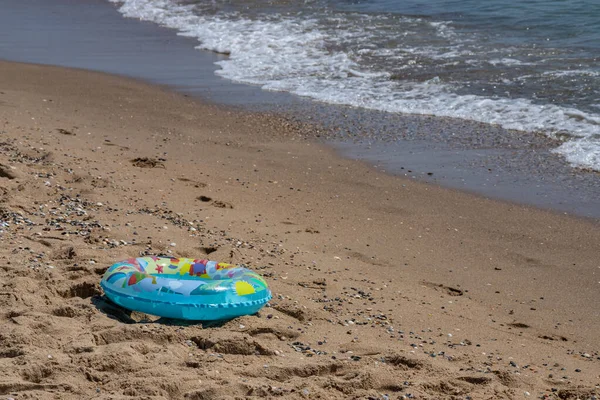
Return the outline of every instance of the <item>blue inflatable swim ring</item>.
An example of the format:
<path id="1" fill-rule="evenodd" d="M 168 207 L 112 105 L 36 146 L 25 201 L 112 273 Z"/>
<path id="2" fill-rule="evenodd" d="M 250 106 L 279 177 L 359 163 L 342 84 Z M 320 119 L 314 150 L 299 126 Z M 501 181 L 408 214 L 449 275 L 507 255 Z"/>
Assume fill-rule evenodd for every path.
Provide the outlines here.
<path id="1" fill-rule="evenodd" d="M 105 273 L 101 281 L 101 285 L 107 297 L 115 303 L 127 309 L 164 317 L 189 320 L 215 320 L 230 319 L 238 316 L 253 314 L 259 311 L 272 297 L 265 281 L 260 275 L 248 269 L 230 264 L 204 260 L 184 258 L 147 257 L 129 259 L 112 265 Z"/>

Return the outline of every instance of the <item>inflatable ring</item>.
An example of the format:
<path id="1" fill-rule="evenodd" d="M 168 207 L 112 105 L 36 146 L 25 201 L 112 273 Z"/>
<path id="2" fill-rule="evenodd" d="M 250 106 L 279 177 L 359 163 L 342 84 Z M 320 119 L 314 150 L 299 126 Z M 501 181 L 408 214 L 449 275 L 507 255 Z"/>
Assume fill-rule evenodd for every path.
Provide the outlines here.
<path id="1" fill-rule="evenodd" d="M 239 316 L 257 313 L 272 297 L 265 281 L 260 275 L 245 268 L 234 265 L 212 261 L 183 258 L 153 257 L 148 256 L 126 260 L 112 265 L 105 273 L 101 281 L 101 285 L 107 297 L 115 303 L 127 309 L 164 317 L 189 320 L 214 320 L 229 319 Z"/>

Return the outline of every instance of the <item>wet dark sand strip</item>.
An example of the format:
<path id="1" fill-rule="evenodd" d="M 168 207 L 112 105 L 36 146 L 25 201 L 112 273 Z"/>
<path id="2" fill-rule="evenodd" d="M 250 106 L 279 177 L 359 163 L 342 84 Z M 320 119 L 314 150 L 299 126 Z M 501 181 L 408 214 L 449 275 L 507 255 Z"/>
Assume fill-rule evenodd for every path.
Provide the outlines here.
<path id="1" fill-rule="evenodd" d="M 74 1 L 70 0 L 8 0 L 2 7 L 7 11 L 0 14 L 0 59 L 75 67 L 124 75 L 167 86 L 215 103 L 257 111 L 276 112 L 302 124 L 314 124 L 315 139 L 328 141 L 344 155 L 367 161 L 390 173 L 492 197 L 593 218 L 600 218 L 600 178 L 598 174 L 573 170 L 559 156 L 549 153 L 554 144 L 545 138 L 519 132 L 510 132 L 488 125 L 451 119 L 396 115 L 311 102 L 283 93 L 264 92 L 260 88 L 232 83 L 214 75 L 216 61 L 225 56 L 195 50 L 196 40 L 177 36 L 175 32 L 150 23 L 122 18 L 115 5 L 103 0 Z"/>

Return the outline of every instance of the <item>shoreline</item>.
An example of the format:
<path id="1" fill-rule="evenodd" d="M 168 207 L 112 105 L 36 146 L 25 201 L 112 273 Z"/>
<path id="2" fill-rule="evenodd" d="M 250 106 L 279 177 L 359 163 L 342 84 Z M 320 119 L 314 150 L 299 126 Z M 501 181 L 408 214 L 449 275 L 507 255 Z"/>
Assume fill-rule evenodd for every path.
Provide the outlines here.
<path id="1" fill-rule="evenodd" d="M 3 57 L 19 61 L 62 65 L 119 74 L 161 85 L 211 102 L 247 112 L 275 113 L 293 123 L 312 125 L 323 132 L 321 139 L 341 154 L 368 162 L 381 170 L 431 183 L 499 199 L 578 215 L 587 218 L 600 219 L 600 180 L 598 174 L 581 172 L 572 169 L 559 156 L 551 154 L 548 140 L 537 138 L 532 134 L 513 134 L 497 127 L 465 121 L 409 115 L 394 115 L 313 102 L 284 93 L 265 92 L 258 87 L 234 83 L 215 76 L 215 62 L 225 56 L 193 49 L 196 43 L 193 39 L 177 36 L 176 32 L 150 23 L 123 18 L 112 4 L 102 1 L 93 1 L 72 9 L 68 0 L 37 1 L 34 7 L 24 7 L 21 2 L 12 1 L 7 5 L 12 11 L 4 15 L 14 17 L 0 18 L 0 25 L 6 33 L 0 47 Z M 48 47 L 40 48 L 39 43 L 48 41 Z M 324 134 L 329 130 L 334 133 L 328 137 Z"/>
<path id="2" fill-rule="evenodd" d="M 56 67 L 0 62 L 0 83 L 2 240 L 0 267 L 2 346 L 0 389 L 3 395 L 29 394 L 37 398 L 128 397 L 183 398 L 283 397 L 290 398 L 396 398 L 447 399 L 470 395 L 474 398 L 592 398 L 600 393 L 599 315 L 594 305 L 600 301 L 598 259 L 599 223 L 536 209 L 497 201 L 385 174 L 357 161 L 342 159 L 281 118 L 229 110 L 140 82 L 102 73 Z M 140 254 L 165 254 L 181 257 L 204 258 L 246 265 L 265 276 L 275 297 L 259 315 L 243 317 L 218 325 L 184 325 L 122 310 L 105 301 L 97 282 L 110 264 Z"/>

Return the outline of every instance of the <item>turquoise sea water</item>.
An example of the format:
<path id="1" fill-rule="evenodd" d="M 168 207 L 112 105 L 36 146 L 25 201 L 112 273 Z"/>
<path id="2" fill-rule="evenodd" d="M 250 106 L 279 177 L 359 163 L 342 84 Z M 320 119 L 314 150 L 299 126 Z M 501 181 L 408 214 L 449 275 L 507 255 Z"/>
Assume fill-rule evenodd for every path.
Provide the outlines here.
<path id="1" fill-rule="evenodd" d="M 600 170 L 600 3 L 594 0 L 567 1 L 555 0 L 534 0 L 515 2 L 504 0 L 476 1 L 432 0 L 427 2 L 412 0 L 306 0 L 302 1 L 242 0 L 112 0 L 124 16 L 150 21 L 178 30 L 181 35 L 198 39 L 198 49 L 228 55 L 219 63 L 217 74 L 231 80 L 260 86 L 266 90 L 285 91 L 319 101 L 397 113 L 421 114 L 452 117 L 501 125 L 505 128 L 541 133 L 565 141 L 555 150 L 574 166 Z"/>
<path id="2" fill-rule="evenodd" d="M 560 47 L 580 47 L 598 51 L 600 47 L 600 3 L 592 0 L 567 1 L 563 0 L 530 0 L 517 2 L 508 0 L 436 0 L 424 1 L 406 0 L 402 1 L 394 0 L 343 1 L 331 0 L 335 7 L 349 11 L 399 14 L 424 16 L 441 20 L 452 20 L 457 24 L 475 31 L 485 31 L 496 36 L 499 43 L 511 43 L 525 45 L 535 43 Z"/>

